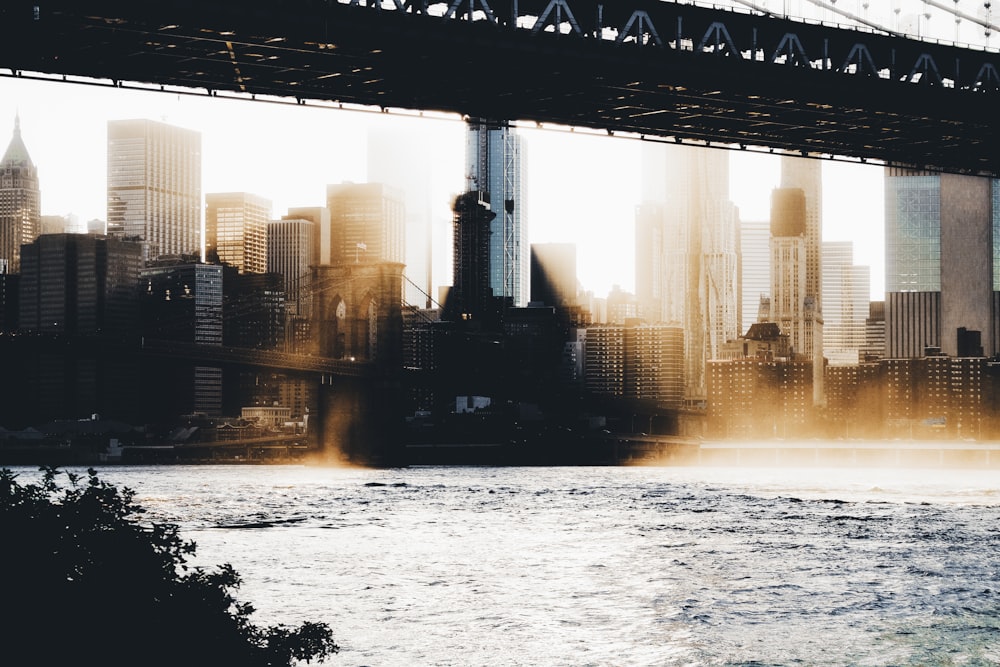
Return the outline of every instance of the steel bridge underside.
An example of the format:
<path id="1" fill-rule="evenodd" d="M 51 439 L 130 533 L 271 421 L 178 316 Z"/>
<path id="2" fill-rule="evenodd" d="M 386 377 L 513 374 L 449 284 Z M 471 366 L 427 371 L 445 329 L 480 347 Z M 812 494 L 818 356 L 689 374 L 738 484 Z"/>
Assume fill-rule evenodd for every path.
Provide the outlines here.
<path id="1" fill-rule="evenodd" d="M 901 166 L 1000 176 L 1000 143 L 997 139 L 1000 55 L 994 53 L 891 36 L 652 0 L 390 0 L 376 4 L 371 0 L 160 0 L 153 2 L 110 0 L 8 0 L 0 11 L 0 66 L 15 75 L 58 75 L 190 89 L 204 92 L 455 113 L 492 119 L 533 121 L 625 133 L 685 144 L 724 144 L 877 161 Z"/>

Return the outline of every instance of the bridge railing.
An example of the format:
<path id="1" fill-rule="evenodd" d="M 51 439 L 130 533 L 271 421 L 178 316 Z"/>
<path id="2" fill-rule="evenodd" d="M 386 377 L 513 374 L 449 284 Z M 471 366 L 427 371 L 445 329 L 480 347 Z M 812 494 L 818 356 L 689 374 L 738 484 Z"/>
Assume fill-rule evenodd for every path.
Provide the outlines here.
<path id="1" fill-rule="evenodd" d="M 872 78 L 966 90 L 994 92 L 1000 90 L 1000 53 L 939 41 L 929 42 L 902 36 L 875 23 L 843 25 L 804 18 L 787 17 L 760 10 L 754 2 L 746 2 L 747 7 L 700 2 L 677 3 L 664 0 L 635 0 L 608 2 L 593 0 L 388 0 L 332 0 L 339 4 L 363 9 L 423 15 L 441 19 L 486 24 L 531 34 L 562 35 L 622 44 L 656 47 L 670 51 L 722 56 L 736 60 L 835 72 Z"/>

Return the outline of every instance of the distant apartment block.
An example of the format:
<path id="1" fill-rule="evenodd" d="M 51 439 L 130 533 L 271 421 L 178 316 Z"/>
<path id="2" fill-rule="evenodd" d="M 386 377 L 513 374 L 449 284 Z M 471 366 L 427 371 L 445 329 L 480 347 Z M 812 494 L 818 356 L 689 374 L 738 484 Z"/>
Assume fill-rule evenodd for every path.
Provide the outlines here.
<path id="1" fill-rule="evenodd" d="M 632 399 L 652 401 L 663 407 L 679 408 L 684 402 L 684 379 L 683 330 L 680 326 L 642 324 L 632 320 L 623 325 L 594 326 L 586 329 L 584 364 L 585 387 L 590 393 Z"/>

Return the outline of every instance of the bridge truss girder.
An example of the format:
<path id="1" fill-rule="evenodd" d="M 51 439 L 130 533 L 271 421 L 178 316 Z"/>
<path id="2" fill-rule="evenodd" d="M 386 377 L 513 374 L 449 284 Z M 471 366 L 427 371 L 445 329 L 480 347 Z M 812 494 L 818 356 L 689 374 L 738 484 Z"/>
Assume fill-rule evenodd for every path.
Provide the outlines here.
<path id="1" fill-rule="evenodd" d="M 0 65 L 15 74 L 34 72 L 232 93 L 448 112 L 501 120 L 525 120 L 632 133 L 668 141 L 731 144 L 880 161 L 893 164 L 966 173 L 1000 175 L 1000 143 L 995 135 L 1000 79 L 996 76 L 999 54 L 832 27 L 652 0 L 452 0 L 447 2 L 351 0 L 160 0 L 154 4 L 113 0 L 9 1 L 0 10 Z"/>

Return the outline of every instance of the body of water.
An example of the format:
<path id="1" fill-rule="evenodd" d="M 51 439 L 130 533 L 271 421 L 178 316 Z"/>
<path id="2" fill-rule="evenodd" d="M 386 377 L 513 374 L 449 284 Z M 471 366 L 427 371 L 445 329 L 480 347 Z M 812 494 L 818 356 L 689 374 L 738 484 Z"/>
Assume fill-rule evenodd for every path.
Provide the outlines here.
<path id="1" fill-rule="evenodd" d="M 232 563 L 245 579 L 238 598 L 254 603 L 258 625 L 319 620 L 330 624 L 342 649 L 328 664 L 386 666 L 455 665 L 1000 665 L 1000 475 L 997 471 L 672 467 L 461 468 L 435 467 L 371 470 L 292 466 L 102 467 L 101 478 L 134 488 L 150 519 L 177 523 L 198 546 L 198 564 Z"/>

